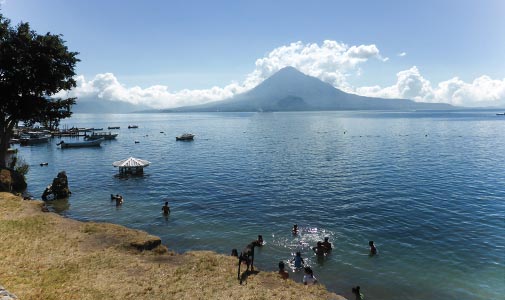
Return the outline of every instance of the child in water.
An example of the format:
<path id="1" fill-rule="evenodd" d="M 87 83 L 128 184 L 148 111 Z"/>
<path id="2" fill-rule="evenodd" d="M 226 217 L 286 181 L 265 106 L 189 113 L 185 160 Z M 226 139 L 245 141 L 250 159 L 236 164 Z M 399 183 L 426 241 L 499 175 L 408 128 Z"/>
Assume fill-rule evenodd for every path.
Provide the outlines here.
<path id="1" fill-rule="evenodd" d="M 305 267 L 304 270 L 305 274 L 303 278 L 303 281 L 304 285 L 313 285 L 317 283 L 317 280 L 313 274 L 313 272 L 311 268 L 309 267 Z"/>
<path id="2" fill-rule="evenodd" d="M 292 259 L 292 262 L 294 262 L 294 267 L 298 269 L 302 267 L 305 263 L 302 257 L 301 258 L 301 254 L 298 250 L 298 252 L 296 252 L 296 256 Z"/>

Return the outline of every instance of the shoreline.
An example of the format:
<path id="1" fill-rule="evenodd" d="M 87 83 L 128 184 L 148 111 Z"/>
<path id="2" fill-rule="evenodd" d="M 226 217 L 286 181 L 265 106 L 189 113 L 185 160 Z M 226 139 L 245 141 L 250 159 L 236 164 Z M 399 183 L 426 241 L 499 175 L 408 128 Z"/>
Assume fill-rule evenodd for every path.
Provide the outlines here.
<path id="1" fill-rule="evenodd" d="M 237 258 L 208 251 L 190 251 L 179 255 L 169 250 L 161 242 L 160 238 L 142 231 L 107 223 L 83 222 L 63 217 L 55 213 L 42 211 L 43 201 L 28 201 L 8 193 L 0 193 L 0 237 L 1 251 L 5 258 L 0 261 L 0 285 L 20 299 L 127 299 L 131 298 L 168 299 L 326 299 L 344 300 L 344 298 L 328 291 L 322 285 L 308 286 L 289 280 L 283 280 L 274 272 L 266 272 L 259 270 L 250 273 L 241 286 L 237 279 Z"/>

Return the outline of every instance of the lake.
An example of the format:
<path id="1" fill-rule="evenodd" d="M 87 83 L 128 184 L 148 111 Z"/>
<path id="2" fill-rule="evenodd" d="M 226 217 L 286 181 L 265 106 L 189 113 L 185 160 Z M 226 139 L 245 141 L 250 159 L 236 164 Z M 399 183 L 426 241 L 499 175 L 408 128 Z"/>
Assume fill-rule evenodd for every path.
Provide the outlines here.
<path id="1" fill-rule="evenodd" d="M 77 114 L 62 123 L 68 127 L 97 127 L 121 126 L 117 140 L 103 142 L 101 148 L 59 149 L 57 137 L 47 144 L 20 148 L 19 155 L 32 166 L 28 175 L 28 192 L 38 197 L 61 169 L 66 171 L 72 195 L 68 200 L 50 202 L 51 209 L 65 216 L 85 221 L 111 222 L 146 231 L 160 237 L 169 248 L 178 252 L 193 250 L 211 250 L 228 255 L 233 247 L 240 250 L 260 233 L 267 244 L 256 251 L 255 263 L 260 270 L 275 271 L 280 260 L 289 261 L 298 250 L 314 271 L 316 278 L 330 290 L 351 298 L 351 287 L 359 285 L 368 299 L 504 299 L 505 283 L 505 118 L 489 111 L 461 112 L 334 112 L 147 114 Z M 151 161 L 141 177 L 120 178 L 112 163 L 131 156 Z M 332 253 L 322 259 L 316 257 L 310 248 L 327 236 L 334 247 Z M 191 142 L 176 141 L 174 137 L 185 132 L 195 133 L 195 140 Z M 118 208 L 110 200 L 110 194 L 123 194 L 126 202 Z M 374 240 L 380 253 L 373 258 L 368 255 L 368 240 Z M 167 200 L 172 212 L 168 218 L 161 215 L 161 207 Z M 290 234 L 293 224 L 299 224 L 301 232 L 297 237 Z M 290 271 L 290 278 L 301 282 L 302 273 Z M 127 129 L 129 124 L 139 125 L 139 129 Z"/>

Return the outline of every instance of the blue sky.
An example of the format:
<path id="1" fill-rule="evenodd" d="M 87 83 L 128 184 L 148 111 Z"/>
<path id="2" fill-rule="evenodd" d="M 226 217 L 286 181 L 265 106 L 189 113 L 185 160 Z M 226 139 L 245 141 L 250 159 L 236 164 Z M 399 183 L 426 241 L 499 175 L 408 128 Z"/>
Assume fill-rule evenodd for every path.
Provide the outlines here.
<path id="1" fill-rule="evenodd" d="M 39 33 L 49 32 L 62 34 L 70 50 L 80 52 L 77 70 L 80 86 L 74 92 L 82 98 L 99 98 L 168 107 L 209 101 L 243 92 L 286 65 L 293 65 L 309 75 L 315 76 L 349 92 L 373 96 L 410 98 L 417 101 L 440 102 L 469 105 L 505 105 L 505 0 L 380 1 L 148 1 L 90 0 L 86 1 L 60 0 L 0 0 L 3 14 L 14 22 L 27 21 Z"/>

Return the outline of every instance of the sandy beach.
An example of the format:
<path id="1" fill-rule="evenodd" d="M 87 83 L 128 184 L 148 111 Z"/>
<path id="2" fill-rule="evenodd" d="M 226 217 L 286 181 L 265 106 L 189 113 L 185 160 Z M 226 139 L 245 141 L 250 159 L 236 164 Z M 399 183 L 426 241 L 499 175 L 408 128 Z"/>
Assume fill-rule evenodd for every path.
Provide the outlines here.
<path id="1" fill-rule="evenodd" d="M 328 291 L 321 285 L 307 287 L 290 280 L 283 280 L 275 273 L 258 270 L 248 276 L 241 286 L 237 279 L 237 258 L 206 251 L 197 251 L 178 254 L 169 251 L 170 241 L 164 241 L 168 247 L 160 245 L 151 250 L 139 251 L 142 247 L 155 244 L 160 239 L 144 232 L 112 224 L 85 222 L 64 218 L 54 213 L 42 211 L 43 201 L 27 201 L 8 193 L 0 193 L 0 243 L 2 258 L 0 262 L 0 284 L 20 299 L 345 299 Z"/>

